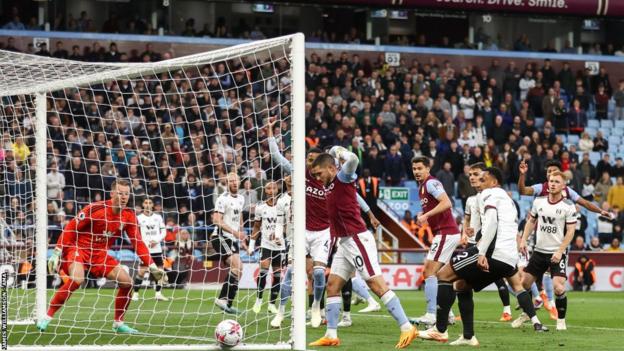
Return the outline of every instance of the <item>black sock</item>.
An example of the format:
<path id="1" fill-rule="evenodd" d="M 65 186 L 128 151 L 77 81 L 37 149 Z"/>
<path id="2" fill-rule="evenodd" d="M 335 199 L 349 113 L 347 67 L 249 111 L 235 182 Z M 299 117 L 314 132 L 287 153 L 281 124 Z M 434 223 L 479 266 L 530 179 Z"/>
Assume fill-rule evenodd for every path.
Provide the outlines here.
<path id="1" fill-rule="evenodd" d="M 474 307 L 473 294 L 472 290 L 463 291 L 457 292 L 458 305 L 461 317 L 463 328 L 463 337 L 466 339 L 471 339 L 474 335 Z"/>
<path id="2" fill-rule="evenodd" d="M 268 273 L 268 269 L 265 269 L 261 268 L 259 272 L 259 274 L 257 284 L 257 298 L 261 300 L 262 300 L 263 296 L 263 292 L 265 288 L 266 282 L 266 278 Z"/>
<path id="3" fill-rule="evenodd" d="M 510 299 L 508 287 L 503 279 L 498 279 L 495 283 L 498 289 L 499 296 L 504 307 L 505 306 L 510 306 Z"/>
<path id="4" fill-rule="evenodd" d="M 437 304 L 436 326 L 439 332 L 444 332 L 447 330 L 448 322 L 448 315 L 451 308 L 455 300 L 456 294 L 453 288 L 453 283 L 446 281 L 438 281 Z"/>
<path id="5" fill-rule="evenodd" d="M 230 307 L 231 307 L 236 296 L 238 288 L 238 278 L 234 274 L 230 273 L 228 277 L 228 283 L 229 287 L 227 291 L 228 305 Z"/>
<path id="6" fill-rule="evenodd" d="M 565 293 L 565 292 L 561 295 L 556 295 L 555 298 L 555 303 L 558 313 L 558 319 L 565 319 L 566 315 L 567 307 L 567 297 Z"/>
<path id="7" fill-rule="evenodd" d="M 325 295 L 326 289 L 324 289 L 321 297 L 320 304 L 320 308 L 322 311 L 325 307 Z"/>
<path id="8" fill-rule="evenodd" d="M 139 291 L 143 281 L 142 277 L 138 277 L 137 275 L 134 280 L 134 284 L 133 288 L 135 293 L 137 293 Z"/>
<path id="9" fill-rule="evenodd" d="M 529 293 L 525 290 L 524 290 L 517 294 L 517 299 L 519 304 L 524 312 L 531 318 L 533 318 L 536 314 L 532 300 L 532 299 Z"/>
<path id="10" fill-rule="evenodd" d="M 350 312 L 351 308 L 352 285 L 352 282 L 350 278 L 345 284 L 342 289 L 341 294 L 342 292 L 343 312 Z"/>
<path id="11" fill-rule="evenodd" d="M 155 291 L 158 292 L 160 292 L 162 289 L 162 285 L 160 283 L 156 283 L 155 287 Z"/>
<path id="12" fill-rule="evenodd" d="M 311 308 L 313 304 L 314 300 L 314 296 L 313 294 L 309 294 L 308 297 L 308 308 Z"/>
<path id="13" fill-rule="evenodd" d="M 271 288 L 270 298 L 270 302 L 271 304 L 275 304 L 275 302 L 278 296 L 280 291 L 280 287 L 281 273 L 278 269 L 273 272 L 273 280 Z"/>

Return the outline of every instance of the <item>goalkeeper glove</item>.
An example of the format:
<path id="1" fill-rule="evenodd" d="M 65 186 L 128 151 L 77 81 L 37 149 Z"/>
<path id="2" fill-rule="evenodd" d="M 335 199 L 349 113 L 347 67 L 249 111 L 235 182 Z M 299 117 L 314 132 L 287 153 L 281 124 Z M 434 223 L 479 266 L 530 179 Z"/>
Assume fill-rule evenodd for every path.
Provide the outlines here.
<path id="1" fill-rule="evenodd" d="M 58 272 L 59 267 L 60 263 L 62 250 L 58 248 L 55 248 L 50 258 L 49 258 L 47 263 L 48 269 L 50 273 L 54 273 Z"/>
<path id="2" fill-rule="evenodd" d="M 154 280 L 159 281 L 165 276 L 165 274 L 164 270 L 160 268 L 154 263 L 153 263 L 149 265 L 149 270 L 150 274 L 154 277 Z"/>

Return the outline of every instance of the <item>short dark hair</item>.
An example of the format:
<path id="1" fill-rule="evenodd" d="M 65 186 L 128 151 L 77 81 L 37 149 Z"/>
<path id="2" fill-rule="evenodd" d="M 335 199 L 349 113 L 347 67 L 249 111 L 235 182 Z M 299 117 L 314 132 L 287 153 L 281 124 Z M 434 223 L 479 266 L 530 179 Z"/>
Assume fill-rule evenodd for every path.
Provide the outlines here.
<path id="1" fill-rule="evenodd" d="M 485 172 L 487 172 L 492 176 L 496 178 L 498 185 L 503 185 L 503 176 L 501 170 L 495 167 L 487 167 L 485 170 Z"/>
<path id="2" fill-rule="evenodd" d="M 312 168 L 320 166 L 321 167 L 327 167 L 331 165 L 335 165 L 335 161 L 334 157 L 327 153 L 321 153 L 315 160 L 312 165 Z"/>
<path id="3" fill-rule="evenodd" d="M 117 189 L 116 188 L 117 185 L 126 186 L 130 186 L 130 182 L 128 180 L 124 179 L 115 179 L 111 184 L 111 190 Z"/>
<path id="4" fill-rule="evenodd" d="M 421 163 L 426 167 L 430 167 L 430 163 L 429 158 L 428 158 L 424 156 L 417 156 L 412 159 L 412 164 Z"/>
<path id="5" fill-rule="evenodd" d="M 551 160 L 546 162 L 545 167 L 546 169 L 550 167 L 557 167 L 561 172 L 562 168 L 561 162 L 560 162 L 556 160 Z"/>
<path id="6" fill-rule="evenodd" d="M 313 147 L 308 150 L 307 154 L 314 153 L 322 154 L 323 152 L 320 148 L 316 147 Z"/>
<path id="7" fill-rule="evenodd" d="M 481 171 L 485 171 L 487 169 L 486 165 L 482 162 L 478 162 L 469 166 L 470 169 L 480 169 Z"/>

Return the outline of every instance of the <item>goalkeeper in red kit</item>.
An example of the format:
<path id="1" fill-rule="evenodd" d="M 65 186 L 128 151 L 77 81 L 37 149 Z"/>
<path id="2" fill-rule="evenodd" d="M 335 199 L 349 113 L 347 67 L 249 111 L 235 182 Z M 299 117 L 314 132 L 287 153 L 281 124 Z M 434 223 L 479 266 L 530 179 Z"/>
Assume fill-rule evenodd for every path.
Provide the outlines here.
<path id="1" fill-rule="evenodd" d="M 164 271 L 158 268 L 152 260 L 148 249 L 142 239 L 135 212 L 126 207 L 130 197 L 130 187 L 129 182 L 122 180 L 117 180 L 111 184 L 111 199 L 90 204 L 80 211 L 77 216 L 66 225 L 48 262 L 49 272 L 57 272 L 60 268 L 67 274 L 69 278 L 52 297 L 47 314 L 43 319 L 37 321 L 37 328 L 41 331 L 45 331 L 53 316 L 71 296 L 72 292 L 78 289 L 85 279 L 85 271 L 98 278 L 103 277 L 118 282 L 118 291 L 115 299 L 113 332 L 130 334 L 138 331 L 124 324 L 123 319 L 131 299 L 132 289 L 132 280 L 130 276 L 122 267 L 117 260 L 107 254 L 109 247 L 125 232 L 143 265 L 147 266 L 154 279 L 158 281 L 163 277 Z"/>

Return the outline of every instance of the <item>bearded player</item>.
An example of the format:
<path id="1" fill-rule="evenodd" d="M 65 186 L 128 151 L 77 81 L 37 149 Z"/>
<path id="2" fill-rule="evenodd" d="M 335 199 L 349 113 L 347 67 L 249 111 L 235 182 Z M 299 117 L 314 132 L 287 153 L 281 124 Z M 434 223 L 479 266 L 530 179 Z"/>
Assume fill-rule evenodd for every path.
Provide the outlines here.
<path id="1" fill-rule="evenodd" d="M 357 200 L 357 192 L 354 182 L 357 178 L 356 171 L 359 161 L 357 156 L 353 153 L 340 146 L 334 146 L 329 153 L 323 153 L 316 158 L 311 167 L 311 173 L 315 178 L 323 183 L 325 188 L 327 213 L 329 217 L 332 235 L 336 238 L 339 244 L 332 262 L 327 288 L 327 302 L 326 306 L 327 328 L 325 336 L 310 344 L 310 346 L 340 346 L 340 340 L 337 335 L 338 321 L 342 302 L 341 293 L 342 288 L 351 277 L 357 271 L 376 295 L 381 298 L 390 313 L 400 326 L 401 333 L 396 348 L 406 348 L 418 334 L 416 328 L 410 324 L 397 295 L 389 289 L 383 277 L 379 263 L 375 238 L 367 229 L 365 224 L 360 215 L 360 207 Z M 336 158 L 341 164 L 340 170 L 336 164 Z"/>
<path id="2" fill-rule="evenodd" d="M 329 218 L 325 203 L 325 192 L 322 183 L 313 177 L 310 172 L 311 165 L 322 152 L 319 148 L 312 148 L 307 152 L 306 168 L 306 240 L 307 268 L 308 276 L 313 292 L 309 297 L 309 306 L 311 310 L 311 316 L 310 325 L 314 328 L 318 328 L 322 321 L 322 300 L 326 284 L 325 272 L 329 259 L 331 238 Z M 273 126 L 276 121 L 272 119 L 267 126 L 268 143 L 272 160 L 281 166 L 285 173 L 291 174 L 293 165 L 280 153 L 277 142 L 273 135 Z M 362 198 L 358 194 L 357 199 L 359 205 L 368 215 L 371 222 L 375 225 L 379 223 Z"/>
<path id="3" fill-rule="evenodd" d="M 145 266 L 149 267 L 149 271 L 156 280 L 162 279 L 164 272 L 153 261 L 147 248 L 142 239 L 135 212 L 126 207 L 130 197 L 130 186 L 128 181 L 122 180 L 115 180 L 111 186 L 111 199 L 94 203 L 86 207 L 78 213 L 77 217 L 73 219 L 66 225 L 48 262 L 49 272 L 57 272 L 60 268 L 70 277 L 60 288 L 51 299 L 49 308 L 45 317 L 37 322 L 37 328 L 44 332 L 54 315 L 70 297 L 73 291 L 77 290 L 85 280 L 85 271 L 96 277 L 104 277 L 118 282 L 118 291 L 115 301 L 113 331 L 120 333 L 133 334 L 139 332 L 124 323 L 124 316 L 131 300 L 132 288 L 132 278 L 122 267 L 117 260 L 107 254 L 107 251 L 118 238 L 125 232 L 137 254 Z"/>
<path id="4" fill-rule="evenodd" d="M 429 224 L 435 236 L 426 258 L 423 273 L 425 280 L 425 294 L 427 302 L 427 310 L 425 315 L 412 321 L 419 324 L 432 325 L 436 323 L 437 296 L 438 283 L 436 274 L 443 266 L 449 262 L 453 253 L 460 242 L 462 236 L 451 211 L 452 204 L 441 182 L 430 174 L 430 160 L 426 157 L 417 157 L 412 160 L 412 170 L 415 178 L 419 185 L 419 196 L 423 212 L 416 217 L 419 225 Z M 450 322 L 455 323 L 452 314 L 448 316 Z"/>

